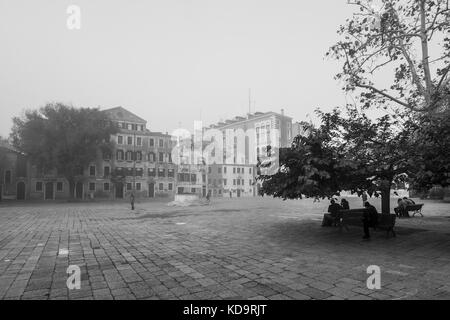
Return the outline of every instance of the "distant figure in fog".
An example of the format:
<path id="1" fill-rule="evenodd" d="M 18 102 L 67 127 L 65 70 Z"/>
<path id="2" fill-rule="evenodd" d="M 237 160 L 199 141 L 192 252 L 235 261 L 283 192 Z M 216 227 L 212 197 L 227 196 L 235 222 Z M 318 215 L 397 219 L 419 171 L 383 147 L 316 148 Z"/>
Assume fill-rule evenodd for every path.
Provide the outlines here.
<path id="1" fill-rule="evenodd" d="M 133 193 L 130 195 L 131 210 L 135 210 L 135 197 Z"/>
<path id="2" fill-rule="evenodd" d="M 209 190 L 206 196 L 206 199 L 209 203 L 211 195 L 211 191 Z"/>
<path id="3" fill-rule="evenodd" d="M 367 203 L 368 198 L 367 194 L 364 192 L 362 195 L 363 206 L 365 206 L 366 201 Z"/>
<path id="4" fill-rule="evenodd" d="M 341 206 L 343 210 L 348 210 L 350 209 L 349 204 L 349 203 L 346 199 L 342 199 L 341 202 Z"/>

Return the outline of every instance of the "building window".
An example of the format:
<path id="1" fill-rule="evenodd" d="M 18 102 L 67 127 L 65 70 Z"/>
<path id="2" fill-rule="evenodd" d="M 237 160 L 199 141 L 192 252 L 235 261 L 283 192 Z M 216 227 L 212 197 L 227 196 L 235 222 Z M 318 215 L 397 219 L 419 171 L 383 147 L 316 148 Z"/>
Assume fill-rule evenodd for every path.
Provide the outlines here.
<path id="1" fill-rule="evenodd" d="M 121 145 L 123 144 L 123 136 L 118 136 L 118 144 Z"/>
<path id="2" fill-rule="evenodd" d="M 254 183 L 253 182 L 252 180 L 249 180 L 249 184 L 250 186 Z"/>
<path id="3" fill-rule="evenodd" d="M 90 166 L 89 168 L 90 176 L 95 176 L 96 174 L 96 167 L 94 166 Z"/>
<path id="4" fill-rule="evenodd" d="M 159 155 L 159 162 L 164 162 L 164 153 L 160 152 Z"/>
<path id="5" fill-rule="evenodd" d="M 241 183 L 244 187 L 245 183 L 245 182 L 243 178 Z"/>
<path id="6" fill-rule="evenodd" d="M 133 143 L 133 137 L 129 137 L 131 136 L 127 137 L 127 143 L 128 145 L 132 145 Z"/>
<path id="7" fill-rule="evenodd" d="M 132 183 L 127 183 L 127 190 L 130 191 L 132 190 Z"/>
<path id="8" fill-rule="evenodd" d="M 61 182 L 57 182 L 57 184 L 56 191 L 59 192 L 63 192 L 63 183 Z"/>
<path id="9" fill-rule="evenodd" d="M 143 177 L 143 168 L 136 168 L 136 176 L 141 177 Z"/>
<path id="10" fill-rule="evenodd" d="M 227 171 L 227 167 L 224 167 L 223 170 L 223 171 L 226 175 Z"/>
<path id="11" fill-rule="evenodd" d="M 196 193 L 196 188 L 191 188 L 191 193 Z"/>
<path id="12" fill-rule="evenodd" d="M 162 148 L 164 147 L 164 140 L 163 139 L 159 139 L 159 147 Z"/>
<path id="13" fill-rule="evenodd" d="M 168 161 L 170 163 L 172 163 L 172 157 L 171 153 L 167 153 Z"/>
<path id="14" fill-rule="evenodd" d="M 110 191 L 110 184 L 108 183 L 104 183 L 103 188 L 104 191 Z"/>
<path id="15" fill-rule="evenodd" d="M 5 173 L 4 179 L 5 183 L 6 184 L 10 184 L 12 179 L 12 174 L 11 170 L 7 170 Z"/>
<path id="16" fill-rule="evenodd" d="M 252 168 L 249 168 L 249 174 L 253 173 L 252 172 Z"/>
<path id="17" fill-rule="evenodd" d="M 169 177 L 173 178 L 174 176 L 174 169 L 168 169 L 168 177 Z"/>
<path id="18" fill-rule="evenodd" d="M 233 168 L 233 174 L 237 173 L 236 172 L 236 168 L 234 166 Z"/>
<path id="19" fill-rule="evenodd" d="M 136 140 L 136 145 L 138 146 L 142 146 L 142 138 L 140 137 L 139 136 Z"/>
<path id="20" fill-rule="evenodd" d="M 154 147 L 154 140 L 155 139 L 151 138 L 149 140 L 149 145 L 150 147 Z"/>
<path id="21" fill-rule="evenodd" d="M 148 176 L 151 177 L 155 177 L 156 175 L 156 173 L 155 168 L 149 168 L 148 171 Z"/>
<path id="22" fill-rule="evenodd" d="M 151 162 L 155 162 L 155 154 L 151 152 L 151 153 L 148 154 L 148 161 Z"/>
<path id="23" fill-rule="evenodd" d="M 126 154 L 126 161 L 132 161 L 133 159 L 133 153 L 131 151 L 127 151 Z"/>
<path id="24" fill-rule="evenodd" d="M 233 185 L 236 185 L 236 179 L 233 179 Z"/>
<path id="25" fill-rule="evenodd" d="M 110 167 L 106 166 L 104 168 L 104 175 L 105 177 L 109 177 L 110 175 Z"/>
<path id="26" fill-rule="evenodd" d="M 241 185 L 241 180 L 239 179 L 237 179 L 237 185 Z"/>
<path id="27" fill-rule="evenodd" d="M 142 161 L 142 152 L 138 151 L 137 153 L 136 151 L 136 161 Z"/>
<path id="28" fill-rule="evenodd" d="M 120 150 L 117 150 L 116 157 L 118 161 L 123 161 L 124 159 L 124 151 Z"/>
<path id="29" fill-rule="evenodd" d="M 158 168 L 158 177 L 165 177 L 165 169 L 160 168 L 159 170 Z"/>
<path id="30" fill-rule="evenodd" d="M 164 190 L 164 186 L 163 183 L 159 183 L 159 190 L 162 191 Z"/>
<path id="31" fill-rule="evenodd" d="M 108 150 L 108 152 L 104 152 L 102 153 L 103 155 L 103 160 L 107 160 L 105 161 L 111 160 L 111 154 Z"/>
<path id="32" fill-rule="evenodd" d="M 42 192 L 43 190 L 43 183 L 41 182 L 36 182 L 36 184 L 35 188 L 36 192 Z"/>
<path id="33" fill-rule="evenodd" d="M 196 175 L 197 174 L 191 174 L 191 183 L 196 183 L 197 180 Z"/>
<path id="34" fill-rule="evenodd" d="M 211 167 L 208 167 L 208 174 L 211 174 L 212 170 Z"/>
<path id="35" fill-rule="evenodd" d="M 168 190 L 171 191 L 173 190 L 173 185 L 174 184 L 170 183 L 168 185 Z"/>
<path id="36" fill-rule="evenodd" d="M 223 179 L 223 185 L 226 186 L 227 184 L 227 179 Z"/>
<path id="37" fill-rule="evenodd" d="M 221 174 L 222 168 L 220 167 L 218 167 L 218 174 Z"/>
<path id="38" fill-rule="evenodd" d="M 128 124 L 127 127 L 128 130 L 132 130 L 133 129 L 133 125 L 132 124 Z"/>
<path id="39" fill-rule="evenodd" d="M 95 191 L 96 189 L 96 184 L 94 183 L 89 183 L 89 191 Z"/>
<path id="40" fill-rule="evenodd" d="M 141 191 L 141 183 L 136 183 L 136 189 L 137 191 Z"/>

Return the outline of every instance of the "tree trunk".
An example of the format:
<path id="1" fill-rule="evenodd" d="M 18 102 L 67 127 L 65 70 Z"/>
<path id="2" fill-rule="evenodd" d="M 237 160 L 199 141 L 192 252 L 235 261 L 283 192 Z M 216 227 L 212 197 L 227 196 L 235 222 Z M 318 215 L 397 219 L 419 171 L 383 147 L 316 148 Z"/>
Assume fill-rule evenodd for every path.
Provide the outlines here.
<path id="1" fill-rule="evenodd" d="M 390 214 L 390 188 L 384 188 L 382 191 L 381 199 L 382 205 L 382 213 L 385 214 Z"/>

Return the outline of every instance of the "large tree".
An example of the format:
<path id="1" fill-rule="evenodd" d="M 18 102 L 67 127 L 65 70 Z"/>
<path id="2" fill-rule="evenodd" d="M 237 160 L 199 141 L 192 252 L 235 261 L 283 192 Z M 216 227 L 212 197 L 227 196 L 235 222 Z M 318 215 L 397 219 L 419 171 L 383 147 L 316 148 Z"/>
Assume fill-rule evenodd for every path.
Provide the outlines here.
<path id="1" fill-rule="evenodd" d="M 112 124 L 104 113 L 97 109 L 87 108 L 76 108 L 59 103 L 54 104 L 48 104 L 38 110 L 27 111 L 23 117 L 14 117 L 11 139 L 15 146 L 26 153 L 34 165 L 42 172 L 46 172 L 56 169 L 59 175 L 63 176 L 69 181 L 70 196 L 74 195 L 75 184 L 83 169 L 97 158 L 99 151 L 103 153 L 111 153 L 113 146 L 110 141 L 110 136 L 117 132 L 117 128 Z"/>
<path id="2" fill-rule="evenodd" d="M 344 82 L 344 90 L 358 95 L 362 107 L 376 106 L 385 108 L 389 106 L 394 108 L 398 107 L 418 112 L 435 113 L 449 107 L 450 76 L 450 15 L 449 0 L 348 0 L 349 4 L 356 6 L 357 12 L 337 31 L 341 38 L 330 50 L 328 54 L 342 62 L 342 70 L 336 77 Z M 390 83 L 386 83 L 386 78 L 391 78 Z"/>
<path id="3" fill-rule="evenodd" d="M 411 147 L 409 143 L 409 128 L 396 116 L 385 115 L 375 120 L 371 119 L 355 107 L 347 107 L 347 115 L 342 115 L 338 109 L 328 113 L 318 111 L 322 124 L 316 128 L 310 126 L 308 135 L 296 137 L 291 148 L 283 150 L 280 154 L 280 169 L 278 173 L 259 177 L 263 182 L 261 190 L 261 194 L 267 194 L 286 199 L 293 199 L 305 197 L 331 197 L 345 190 L 361 195 L 365 192 L 382 198 L 382 213 L 390 213 L 390 189 L 394 182 L 405 181 L 410 171 L 410 164 L 407 160 Z"/>

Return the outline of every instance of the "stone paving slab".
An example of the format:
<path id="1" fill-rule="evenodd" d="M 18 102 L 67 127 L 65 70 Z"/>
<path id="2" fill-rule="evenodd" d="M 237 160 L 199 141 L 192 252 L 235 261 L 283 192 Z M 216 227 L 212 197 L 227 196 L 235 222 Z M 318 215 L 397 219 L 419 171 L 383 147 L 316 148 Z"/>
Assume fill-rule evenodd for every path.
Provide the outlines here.
<path id="1" fill-rule="evenodd" d="M 328 203 L 314 204 L 309 200 L 283 202 L 276 199 L 254 198 L 248 199 L 213 199 L 211 206 L 177 208 L 168 206 L 164 203 L 138 203 L 136 212 L 130 211 L 126 203 L 54 203 L 0 205 L 0 299 L 132 300 L 137 299 L 249 299 L 287 300 L 334 299 L 450 299 L 450 220 L 444 214 L 449 205 L 426 203 L 426 218 L 401 219 L 397 223 L 397 238 L 386 238 L 383 232 L 373 234 L 371 241 L 361 241 L 362 230 L 353 226 L 348 232 L 332 228 L 321 228 L 320 221 Z M 66 269 L 69 265 L 78 265 L 81 270 L 81 290 L 68 290 Z M 368 275 L 366 270 L 369 265 L 378 265 L 381 269 L 381 290 L 369 290 L 366 285 Z M 359 205 L 353 200 L 351 206 Z"/>

